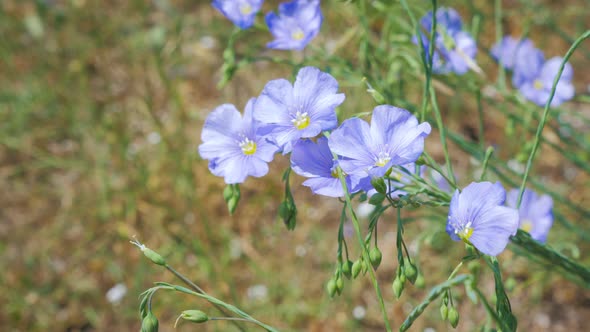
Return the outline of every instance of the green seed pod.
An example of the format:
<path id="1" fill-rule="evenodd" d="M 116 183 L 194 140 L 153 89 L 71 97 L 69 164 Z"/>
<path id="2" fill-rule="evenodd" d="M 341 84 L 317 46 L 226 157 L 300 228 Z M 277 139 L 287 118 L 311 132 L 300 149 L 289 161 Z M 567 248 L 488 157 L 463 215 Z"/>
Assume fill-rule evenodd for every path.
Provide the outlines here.
<path id="1" fill-rule="evenodd" d="M 418 275 L 417 277 L 414 285 L 418 288 L 422 288 L 421 289 L 425 287 L 425 279 L 422 273 L 418 273 Z"/>
<path id="2" fill-rule="evenodd" d="M 186 310 L 181 313 L 181 318 L 188 321 L 196 323 L 202 323 L 206 322 L 210 319 L 209 318 L 207 314 L 199 310 Z"/>
<path id="3" fill-rule="evenodd" d="M 387 190 L 387 187 L 383 178 L 381 177 L 376 177 L 371 179 L 371 184 L 377 192 L 382 194 L 386 194 Z"/>
<path id="4" fill-rule="evenodd" d="M 233 189 L 232 185 L 228 185 L 224 188 L 223 193 L 223 197 L 225 202 L 228 202 L 229 200 L 233 195 Z"/>
<path id="5" fill-rule="evenodd" d="M 404 266 L 404 274 L 409 281 L 413 284 L 415 283 L 417 276 L 418 275 L 416 267 L 412 264 L 410 263 Z"/>
<path id="6" fill-rule="evenodd" d="M 330 297 L 333 298 L 337 291 L 337 287 L 336 282 L 333 278 L 329 280 L 326 286 L 326 288 Z"/>
<path id="7" fill-rule="evenodd" d="M 362 265 L 363 265 L 361 260 L 357 260 L 352 264 L 351 271 L 352 277 L 355 278 L 359 275 L 362 269 Z"/>
<path id="8" fill-rule="evenodd" d="M 404 288 L 404 284 L 401 282 L 399 278 L 396 278 L 393 283 L 392 285 L 392 289 L 395 295 L 398 299 L 400 298 Z"/>
<path id="9" fill-rule="evenodd" d="M 441 318 L 443 321 L 447 320 L 448 316 L 448 309 L 447 305 L 443 303 L 440 308 L 440 312 Z"/>
<path id="10" fill-rule="evenodd" d="M 380 250 L 376 247 L 373 247 L 369 253 L 370 262 L 374 269 L 377 269 L 379 266 L 381 262 L 382 258 L 382 254 Z"/>
<path id="11" fill-rule="evenodd" d="M 378 105 L 381 105 L 386 103 L 384 96 L 379 92 L 376 90 L 372 88 L 368 88 L 367 91 L 374 99 Z"/>
<path id="12" fill-rule="evenodd" d="M 400 273 L 397 274 L 397 278 L 401 280 L 400 281 L 403 285 L 406 281 L 405 268 L 403 265 L 401 268 L 400 266 Z"/>
<path id="13" fill-rule="evenodd" d="M 154 263 L 158 265 L 165 266 L 166 262 L 164 258 L 159 254 L 151 249 L 144 246 L 144 247 L 140 249 L 142 250 L 143 254 Z"/>
<path id="14" fill-rule="evenodd" d="M 363 259 L 362 264 L 362 272 L 364 276 L 368 271 L 369 265 L 366 261 L 364 261 Z"/>
<path id="15" fill-rule="evenodd" d="M 239 202 L 239 196 L 233 195 L 227 202 L 228 212 L 229 210 L 230 215 L 234 215 L 233 214 L 235 211 Z"/>
<path id="16" fill-rule="evenodd" d="M 341 277 L 337 277 L 336 282 L 336 290 L 339 295 L 340 295 L 342 291 L 344 286 L 343 279 Z"/>
<path id="17" fill-rule="evenodd" d="M 350 260 L 346 260 L 348 261 L 343 262 L 340 267 L 343 275 L 348 279 L 350 279 L 352 275 L 352 268 L 353 264 Z"/>
<path id="18" fill-rule="evenodd" d="M 450 307 L 448 310 L 448 319 L 452 327 L 455 328 L 457 327 L 459 320 L 459 314 L 458 312 L 454 307 Z"/>
<path id="19" fill-rule="evenodd" d="M 153 314 L 152 311 L 148 312 L 146 316 L 143 318 L 141 326 L 141 332 L 158 332 L 159 327 L 159 323 L 157 319 Z"/>

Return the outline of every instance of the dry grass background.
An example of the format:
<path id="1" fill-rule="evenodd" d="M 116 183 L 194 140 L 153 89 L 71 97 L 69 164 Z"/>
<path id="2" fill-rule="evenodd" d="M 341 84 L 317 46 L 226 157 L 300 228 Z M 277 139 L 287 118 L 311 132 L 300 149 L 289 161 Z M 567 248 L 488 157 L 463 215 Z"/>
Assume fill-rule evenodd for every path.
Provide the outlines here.
<path id="1" fill-rule="evenodd" d="M 216 296 L 241 307 L 254 316 L 281 329 L 309 331 L 382 331 L 374 293 L 367 280 L 348 282 L 342 296 L 331 301 L 323 289 L 334 268 L 340 202 L 313 195 L 295 179 L 294 191 L 300 214 L 296 231 L 288 232 L 276 216 L 282 189 L 280 177 L 289 160 L 277 156 L 267 177 L 248 180 L 242 187 L 242 200 L 235 216 L 229 217 L 222 198 L 223 180 L 211 176 L 196 151 L 204 118 L 218 104 L 229 102 L 241 109 L 248 99 L 258 94 L 267 80 L 292 74 L 290 68 L 261 62 L 240 72 L 224 90 L 216 89 L 224 46 L 232 28 L 206 1 L 119 1 L 63 0 L 28 1 L 6 0 L 0 3 L 0 269 L 0 325 L 4 331 L 104 331 L 139 330 L 138 295 L 155 281 L 173 281 L 173 277 L 146 261 L 128 241 L 135 236 L 164 255 L 176 268 Z M 583 331 L 590 312 L 590 293 L 541 267 L 507 252 L 500 257 L 506 274 L 515 276 L 516 285 L 509 294 L 522 331 Z M 426 290 L 407 287 L 402 301 L 394 300 L 390 286 L 396 266 L 394 250 L 392 214 L 387 214 L 380 225 L 380 240 L 384 258 L 378 273 L 395 327 L 434 284 L 446 277 L 462 255 L 461 247 L 449 250 L 450 241 L 444 235 L 429 245 L 421 245 L 420 265 L 426 273 Z M 542 9 L 559 27 L 559 31 L 544 21 L 532 34 L 549 55 L 563 54 L 569 45 L 562 36 L 574 38 L 590 17 L 585 1 L 571 1 L 568 6 L 548 1 L 506 1 L 508 31 L 522 30 L 522 20 L 534 20 Z M 555 189 L 571 193 L 571 200 L 584 205 L 590 195 L 588 175 L 576 170 L 558 155 L 542 149 L 536 168 Z M 156 295 L 155 308 L 162 331 L 171 331 L 176 314 L 185 309 L 215 310 L 190 298 L 161 293 Z M 448 126 L 468 135 L 477 123 L 462 113 L 475 105 L 452 96 L 442 100 Z M 353 9 L 342 4 L 344 11 L 329 13 L 321 36 L 313 44 L 319 47 L 339 34 L 339 26 L 353 23 Z M 373 107 L 360 81 L 342 83 L 351 111 L 368 111 Z M 585 92 L 588 84 L 588 42 L 573 59 L 577 92 Z M 485 317 L 483 310 L 464 301 L 459 331 L 473 331 Z M 504 117 L 490 113 L 486 139 L 497 145 L 504 143 Z M 429 326 L 441 332 L 451 328 L 439 321 L 437 306 L 431 307 L 412 329 L 418 332 Z M 474 165 L 454 145 L 451 151 L 459 173 L 466 183 Z M 234 327 L 221 321 L 200 326 L 180 325 L 177 330 L 227 331 Z M 417 249 L 420 242 L 414 240 L 431 224 L 418 222 L 405 233 L 411 248 Z M 129 290 L 119 303 L 110 303 L 104 294 L 116 284 L 123 284 Z M 475 8 L 491 10 L 487 1 L 454 2 L 465 15 Z M 485 21 L 481 43 L 493 44 L 493 19 Z M 575 239 L 582 261 L 588 263 L 588 243 Z M 580 102 L 567 105 L 589 119 L 588 104 Z M 434 156 L 442 156 L 436 139 L 429 139 L 426 147 Z M 367 314 L 361 321 L 352 317 L 353 307 L 365 307 Z M 557 229 L 550 239 L 568 242 L 568 234 Z M 256 289 L 267 289 L 267 296 L 256 297 Z M 588 138 L 588 127 L 581 126 L 580 133 Z M 571 220 L 583 226 L 588 220 Z M 487 57 L 482 66 L 492 66 Z M 509 155 L 511 148 L 500 152 Z"/>

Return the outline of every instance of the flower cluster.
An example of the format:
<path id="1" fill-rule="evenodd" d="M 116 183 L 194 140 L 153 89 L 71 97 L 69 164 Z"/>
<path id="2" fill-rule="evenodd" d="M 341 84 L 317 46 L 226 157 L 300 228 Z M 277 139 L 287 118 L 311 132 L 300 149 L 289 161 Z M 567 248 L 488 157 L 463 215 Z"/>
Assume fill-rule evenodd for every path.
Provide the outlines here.
<path id="1" fill-rule="evenodd" d="M 421 32 L 419 38 L 426 51 L 426 57 L 430 56 L 428 52 L 430 42 L 430 38 L 434 33 L 434 52 L 432 57 L 433 73 L 442 74 L 454 73 L 460 75 L 465 74 L 470 69 L 476 69 L 477 67 L 474 60 L 477 52 L 477 46 L 474 39 L 466 32 L 462 30 L 462 21 L 460 16 L 454 8 L 438 8 L 434 15 L 437 22 L 436 31 L 433 31 L 432 21 L 433 17 L 432 10 L 420 19 Z M 418 37 L 414 36 L 414 42 L 417 43 Z"/>
<path id="2" fill-rule="evenodd" d="M 533 42 L 529 39 L 516 39 L 510 36 L 506 36 L 492 48 L 491 53 L 494 58 L 505 68 L 513 71 L 512 83 L 521 93 L 525 98 L 540 106 L 544 106 L 549 99 L 554 80 L 558 74 L 560 65 L 564 59 L 560 57 L 554 57 L 546 61 L 543 52 L 539 49 L 535 48 Z M 573 67 L 568 63 L 566 63 L 560 79 L 557 85 L 554 97 L 551 102 L 551 106 L 557 106 L 573 98 L 575 91 L 572 83 L 573 75 Z"/>
<path id="3" fill-rule="evenodd" d="M 209 160 L 209 168 L 214 175 L 223 176 L 227 184 L 241 183 L 249 176 L 261 177 L 268 172 L 268 164 L 276 152 L 291 153 L 291 166 L 296 173 L 309 178 L 304 184 L 317 194 L 335 197 L 344 196 L 344 190 L 338 176 L 338 166 L 345 175 L 347 190 L 352 193 L 363 190 L 371 194 L 374 190 L 371 184 L 371 178 L 382 177 L 394 166 L 402 166 L 408 169 L 415 169 L 414 163 L 423 152 L 425 138 L 432 130 L 428 123 L 419 123 L 416 117 L 406 110 L 388 105 L 376 106 L 370 124 L 359 118 L 347 119 L 339 127 L 335 109 L 345 100 L 344 94 L 338 92 L 338 83 L 334 77 L 314 67 L 304 67 L 298 73 L 294 84 L 285 79 L 276 79 L 267 83 L 259 97 L 251 99 L 247 104 L 243 119 L 233 105 L 221 105 L 207 117 L 202 134 L 203 143 L 199 147 L 200 157 Z M 392 186 L 402 186 L 411 180 L 398 171 L 394 171 Z"/>
<path id="4" fill-rule="evenodd" d="M 345 100 L 345 95 L 339 92 L 339 83 L 333 76 L 314 67 L 303 67 L 298 73 L 293 84 L 287 79 L 270 80 L 264 87 L 259 96 L 248 101 L 243 117 L 232 104 L 219 105 L 206 119 L 199 148 L 200 157 L 209 160 L 209 169 L 214 175 L 223 177 L 227 184 L 243 183 L 249 176 L 260 177 L 268 174 L 268 165 L 277 153 L 290 154 L 291 170 L 307 179 L 303 184 L 319 195 L 341 197 L 349 193 L 365 192 L 369 197 L 378 192 L 390 196 L 405 195 L 415 176 L 423 177 L 424 167 L 417 166 L 416 162 L 424 150 L 424 142 L 432 127 L 426 122 L 421 123 L 407 110 L 389 105 L 380 105 L 374 108 L 369 122 L 359 118 L 346 119 L 339 125 L 336 110 Z M 523 194 L 522 204 L 518 207 L 518 189 L 507 193 L 499 182 L 473 182 L 461 191 L 457 189 L 451 198 L 446 230 L 453 240 L 469 243 L 483 253 L 494 256 L 502 252 L 520 227 L 540 242 L 544 242 L 553 221 L 551 198 L 547 195 L 539 196 L 528 188 Z M 421 32 L 413 40 L 428 49 L 433 39 L 432 71 L 439 74 L 454 73 L 460 75 L 479 68 L 474 60 L 477 50 L 475 41 L 463 28 L 461 17 L 453 8 L 440 8 L 435 13 L 430 12 L 420 19 Z M 526 98 L 540 105 L 547 103 L 552 85 L 562 59 L 556 57 L 545 62 L 543 53 L 528 39 L 518 40 L 507 36 L 490 51 L 505 68 L 514 72 L 512 82 Z M 269 48 L 302 50 L 317 34 L 323 21 L 319 0 L 296 0 L 279 5 L 277 13 L 271 12 L 266 15 L 266 21 L 275 40 L 267 44 Z M 213 5 L 243 30 L 252 25 L 263 0 L 214 0 Z M 557 105 L 573 97 L 572 68 L 567 63 L 551 105 Z M 450 185 L 439 173 L 431 173 L 435 183 L 445 191 L 450 191 Z M 433 17 L 438 24 L 433 27 Z"/>
<path id="5" fill-rule="evenodd" d="M 268 43 L 267 47 L 272 49 L 289 50 L 303 50 L 308 43 L 318 34 L 323 20 L 319 0 L 294 0 L 289 2 L 283 3 L 278 6 L 278 13 L 270 12 L 266 15 L 265 19 L 274 40 Z M 255 18 L 262 6 L 264 0 L 213 0 L 212 5 L 237 26 L 243 29 L 249 28 L 254 24 Z"/>

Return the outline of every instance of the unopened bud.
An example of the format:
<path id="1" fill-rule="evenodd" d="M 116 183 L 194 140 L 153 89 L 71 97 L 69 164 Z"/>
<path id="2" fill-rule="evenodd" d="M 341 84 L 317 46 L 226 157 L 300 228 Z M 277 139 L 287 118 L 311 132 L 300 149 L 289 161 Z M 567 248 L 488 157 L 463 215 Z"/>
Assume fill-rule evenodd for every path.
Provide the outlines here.
<path id="1" fill-rule="evenodd" d="M 377 269 L 379 266 L 381 262 L 382 258 L 382 254 L 380 250 L 376 247 L 373 247 L 369 253 L 370 262 L 374 269 Z"/>
<path id="2" fill-rule="evenodd" d="M 447 320 L 448 316 L 448 309 L 447 305 L 443 303 L 440 308 L 440 313 L 442 321 Z"/>
<path id="3" fill-rule="evenodd" d="M 414 284 L 417 288 L 424 288 L 425 284 L 425 279 L 422 273 L 418 273 L 418 275 Z"/>
<path id="4" fill-rule="evenodd" d="M 404 266 L 404 274 L 409 281 L 413 284 L 415 283 L 417 276 L 418 275 L 416 267 L 412 264 L 410 263 Z"/>
<path id="5" fill-rule="evenodd" d="M 327 291 L 330 297 L 333 298 L 337 291 L 337 287 L 336 282 L 333 278 L 329 280 L 326 286 Z"/>
<path id="6" fill-rule="evenodd" d="M 371 184 L 373 187 L 377 192 L 382 194 L 386 194 L 387 190 L 387 187 L 383 178 L 381 177 L 374 177 L 372 178 L 371 179 Z"/>
<path id="7" fill-rule="evenodd" d="M 397 278 L 393 281 L 392 288 L 392 289 L 395 295 L 398 299 L 400 298 L 404 288 L 404 284 L 401 282 L 399 278 Z"/>
<path id="8" fill-rule="evenodd" d="M 153 314 L 151 311 L 148 311 L 147 315 L 143 318 L 141 326 L 141 332 L 158 332 L 159 327 L 159 323 L 157 319 Z"/>
<path id="9" fill-rule="evenodd" d="M 352 277 L 355 278 L 359 275 L 362 269 L 362 261 L 359 259 L 352 264 L 351 271 Z"/>
<path id="10" fill-rule="evenodd" d="M 352 275 L 352 267 L 353 263 L 349 260 L 347 260 L 341 264 L 341 269 L 342 273 L 346 278 L 350 279 Z"/>
<path id="11" fill-rule="evenodd" d="M 455 328 L 457 327 L 459 320 L 459 314 L 458 312 L 454 307 L 450 307 L 448 310 L 448 319 L 452 327 Z"/>
<path id="12" fill-rule="evenodd" d="M 341 294 L 344 286 L 343 280 L 339 275 L 336 280 L 336 290 L 339 295 Z"/>
<path id="13" fill-rule="evenodd" d="M 154 263 L 158 265 L 164 266 L 166 265 L 166 261 L 165 260 L 161 255 L 147 247 L 143 244 L 136 240 L 130 242 L 135 245 L 141 250 L 145 257 L 149 259 Z"/>
<path id="14" fill-rule="evenodd" d="M 208 321 L 209 319 L 208 315 L 202 311 L 198 310 L 186 310 L 181 313 L 181 318 L 188 321 L 196 323 L 203 323 Z"/>
<path id="15" fill-rule="evenodd" d="M 362 263 L 362 272 L 364 276 L 368 271 L 369 265 L 369 263 L 363 260 Z"/>
<path id="16" fill-rule="evenodd" d="M 401 273 L 398 274 L 398 278 L 403 285 L 406 281 L 405 269 L 403 266 L 401 269 Z"/>
<path id="17" fill-rule="evenodd" d="M 229 210 L 230 215 L 234 215 L 233 214 L 235 211 L 239 202 L 239 196 L 235 196 L 235 195 L 231 197 L 227 202 L 228 212 Z"/>
<path id="18" fill-rule="evenodd" d="M 233 195 L 233 187 L 232 185 L 228 185 L 224 188 L 223 193 L 223 197 L 225 202 L 228 202 L 229 200 Z"/>

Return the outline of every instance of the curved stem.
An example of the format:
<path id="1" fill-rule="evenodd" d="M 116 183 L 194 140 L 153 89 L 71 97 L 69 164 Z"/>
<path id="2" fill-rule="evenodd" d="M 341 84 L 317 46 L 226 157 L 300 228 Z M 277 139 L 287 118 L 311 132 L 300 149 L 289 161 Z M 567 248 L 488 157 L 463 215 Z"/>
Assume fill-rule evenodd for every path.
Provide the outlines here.
<path id="1" fill-rule="evenodd" d="M 347 187 L 345 178 L 341 168 L 337 166 L 337 173 L 341 183 L 344 193 L 345 203 L 351 215 L 351 219 L 355 230 L 364 261 L 369 265 L 370 259 L 369 254 L 362 237 L 360 226 L 352 205 L 350 195 Z M 389 321 L 383 298 L 374 270 L 370 267 L 368 270 L 379 302 L 383 317 L 386 329 L 388 332 L 392 331 Z"/>
<path id="2" fill-rule="evenodd" d="M 558 71 L 558 73 L 554 79 L 550 95 L 545 106 L 543 114 L 536 131 L 535 139 L 533 147 L 529 156 L 520 189 L 517 203 L 517 207 L 520 207 L 529 173 L 535 156 L 540 144 L 542 132 L 546 123 L 550 110 L 550 106 L 556 91 L 557 85 L 567 62 L 573 53 L 584 40 L 590 37 L 590 30 L 588 30 L 580 36 L 572 45 L 564 57 Z"/>

